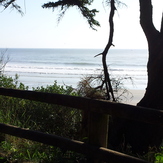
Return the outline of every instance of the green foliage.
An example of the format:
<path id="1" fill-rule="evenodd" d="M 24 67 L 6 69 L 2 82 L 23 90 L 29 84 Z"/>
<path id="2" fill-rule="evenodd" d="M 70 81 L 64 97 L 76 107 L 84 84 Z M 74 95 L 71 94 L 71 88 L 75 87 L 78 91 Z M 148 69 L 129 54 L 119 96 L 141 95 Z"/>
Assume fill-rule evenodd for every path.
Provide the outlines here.
<path id="1" fill-rule="evenodd" d="M 151 148 L 153 147 L 149 147 L 149 152 L 143 156 L 137 156 L 140 157 L 142 159 L 143 159 L 151 163 L 163 163 L 163 146 L 159 146 L 161 147 L 158 149 L 154 148 L 156 147 Z"/>
<path id="2" fill-rule="evenodd" d="M 155 156 L 155 163 L 163 163 L 163 153 L 156 153 Z"/>
<path id="3" fill-rule="evenodd" d="M 99 22 L 94 18 L 96 14 L 98 11 L 95 9 L 90 10 L 90 9 L 85 6 L 90 5 L 91 5 L 93 1 L 94 0 L 60 0 L 56 2 L 50 2 L 46 3 L 41 7 L 46 8 L 52 8 L 54 11 L 54 9 L 59 7 L 61 8 L 61 12 L 58 19 L 59 22 L 64 15 L 68 8 L 71 7 L 77 6 L 77 7 L 81 12 L 84 18 L 86 18 L 91 28 L 95 30 L 94 26 L 100 26 Z"/>
<path id="4" fill-rule="evenodd" d="M 2 148 L 4 153 L 5 152 L 7 156 L 7 161 L 12 162 L 27 162 L 25 161 L 32 162 L 37 162 L 46 163 L 46 162 L 50 163 L 57 162 L 59 163 L 64 157 L 64 153 L 58 148 L 52 147 L 54 146 L 49 146 L 39 143 L 33 142 L 28 140 L 12 137 L 11 136 L 6 138 L 7 140 L 1 143 L 1 150 Z M 4 157 L 3 158 L 4 160 Z"/>
<path id="5" fill-rule="evenodd" d="M 26 100 L 18 98 L 8 97 L 4 96 L 0 96 L 0 122 L 13 125 L 24 128 L 28 128 L 33 130 L 37 130 L 43 132 L 53 134 L 73 139 L 79 139 L 79 133 L 81 121 L 81 112 L 78 110 L 73 108 L 63 107 L 58 105 L 54 105 L 38 102 Z M 16 137 L 6 135 L 2 135 L 0 138 L 1 145 L 0 147 L 0 151 L 3 151 L 6 155 L 7 159 L 10 161 L 22 160 L 25 161 L 48 162 L 56 162 L 62 158 L 61 155 L 63 156 L 63 152 L 59 148 L 48 146 L 38 143 L 33 142 L 28 140 L 16 138 Z M 77 94 L 72 87 L 66 86 L 58 86 L 56 81 L 54 84 L 46 87 L 41 87 L 33 88 L 33 91 L 39 91 L 44 92 L 64 94 L 77 96 Z M 16 75 L 14 79 L 10 77 L 6 77 L 5 75 L 0 75 L 0 87 L 12 88 L 17 89 L 27 90 L 28 88 L 23 84 L 18 82 L 18 76 Z"/>
<path id="6" fill-rule="evenodd" d="M 1 74 L 0 77 L 0 87 L 9 88 L 15 89 L 28 90 L 28 86 L 26 86 L 22 83 L 18 81 L 19 76 L 16 74 L 14 78 L 10 77 L 5 76 L 7 75 Z"/>

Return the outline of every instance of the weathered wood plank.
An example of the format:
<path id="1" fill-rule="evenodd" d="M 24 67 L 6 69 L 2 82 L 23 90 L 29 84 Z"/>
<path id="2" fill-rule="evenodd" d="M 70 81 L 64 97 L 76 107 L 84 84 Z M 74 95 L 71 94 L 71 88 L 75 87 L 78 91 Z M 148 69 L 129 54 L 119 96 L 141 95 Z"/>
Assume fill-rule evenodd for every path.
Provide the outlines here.
<path id="1" fill-rule="evenodd" d="M 129 105 L 120 103 L 116 103 L 104 101 L 97 100 L 93 100 L 90 105 L 91 111 L 100 113 L 105 114 L 107 114 L 115 116 L 122 118 L 127 119 L 144 122 L 148 123 L 153 124 L 163 125 L 163 110 L 158 110 L 149 108 L 133 106 L 134 105 Z"/>
<path id="2" fill-rule="evenodd" d="M 73 107 L 79 109 L 84 109 L 82 108 L 87 107 L 90 100 L 86 98 L 79 97 L 66 95 L 51 93 L 40 92 L 32 91 L 22 90 L 12 89 L 0 88 L 0 95 L 9 96 L 13 97 L 26 99 L 31 100 L 37 101 L 44 102 L 51 104 L 55 104 L 64 106 Z"/>
<path id="3" fill-rule="evenodd" d="M 48 93 L 30 91 L 18 90 L 12 89 L 0 88 L 0 95 L 9 96 L 20 98 L 37 101 L 44 102 L 52 104 L 56 104 L 64 106 L 72 107 L 78 109 L 84 110 L 86 109 L 95 112 L 105 114 L 107 114 L 123 118 L 133 120 L 140 121 L 148 123 L 155 124 L 163 125 L 163 111 L 161 110 L 157 110 L 148 108 L 138 107 L 135 106 L 118 103 L 116 103 L 105 101 L 96 100 L 82 97 L 78 97 L 65 95 Z"/>
<path id="4" fill-rule="evenodd" d="M 124 154 L 111 150 L 98 146 L 89 145 L 82 142 L 61 137 L 53 135 L 47 134 L 41 132 L 20 128 L 13 126 L 0 123 L 0 132 L 11 135 L 35 141 L 49 145 L 56 146 L 66 150 L 70 150 L 75 151 L 79 153 L 81 153 L 93 158 L 98 159 L 102 161 L 106 161 L 110 163 L 147 163 L 146 161 Z"/>

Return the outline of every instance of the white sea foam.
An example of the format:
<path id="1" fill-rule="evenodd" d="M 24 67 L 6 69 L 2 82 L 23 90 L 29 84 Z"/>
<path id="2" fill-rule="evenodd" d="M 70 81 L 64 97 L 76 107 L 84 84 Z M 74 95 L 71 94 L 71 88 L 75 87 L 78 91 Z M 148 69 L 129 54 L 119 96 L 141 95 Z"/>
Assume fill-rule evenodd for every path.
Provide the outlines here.
<path id="1" fill-rule="evenodd" d="M 101 56 L 97 57 L 93 57 L 103 51 L 99 49 L 8 49 L 7 53 L 8 53 L 10 60 L 6 66 L 5 73 L 10 76 L 14 76 L 16 73 L 20 76 L 19 80 L 30 87 L 34 87 L 43 85 L 43 86 L 52 84 L 56 79 L 59 84 L 64 84 L 71 85 L 75 87 L 80 79 L 83 75 L 92 74 L 101 74 L 102 70 Z M 147 81 L 146 69 L 147 59 L 147 50 L 120 50 L 114 49 L 109 52 L 107 59 L 107 62 L 111 76 L 132 77 L 135 85 L 133 86 L 131 82 L 126 82 L 125 84 L 128 88 L 133 89 L 145 89 Z"/>

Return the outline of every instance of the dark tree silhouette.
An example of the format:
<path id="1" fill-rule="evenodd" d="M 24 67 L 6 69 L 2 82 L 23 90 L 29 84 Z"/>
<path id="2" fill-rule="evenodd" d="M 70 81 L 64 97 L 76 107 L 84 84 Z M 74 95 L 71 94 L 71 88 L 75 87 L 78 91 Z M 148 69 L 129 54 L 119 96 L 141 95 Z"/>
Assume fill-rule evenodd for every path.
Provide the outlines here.
<path id="1" fill-rule="evenodd" d="M 152 18 L 153 14 L 153 9 L 151 0 L 139 0 L 140 6 L 140 23 L 143 30 L 147 39 L 149 56 L 147 67 L 148 75 L 148 82 L 145 94 L 141 101 L 137 105 L 139 106 L 162 110 L 163 108 L 163 52 L 163 20 L 162 22 L 160 31 L 156 30 L 155 26 L 154 26 Z M 123 135 L 126 146 L 129 143 L 132 149 L 132 152 L 140 154 L 144 154 L 148 152 L 149 147 L 159 148 L 162 142 L 163 134 L 163 127 L 155 125 L 143 123 L 132 121 L 128 121 L 120 119 L 116 119 L 113 127 L 114 131 L 111 136 L 110 141 L 112 149 L 119 149 Z M 116 140 L 115 138 L 116 135 Z"/>
<path id="2" fill-rule="evenodd" d="M 60 1 L 46 3 L 41 7 L 46 8 L 50 8 L 54 9 L 59 7 L 61 8 L 61 12 L 59 16 L 58 21 L 62 18 L 66 11 L 69 7 L 77 6 L 78 8 L 81 12 L 83 16 L 84 17 L 86 18 L 91 28 L 95 30 L 94 26 L 98 26 L 100 25 L 98 21 L 94 19 L 95 16 L 98 11 L 96 9 L 90 10 L 87 6 L 92 4 L 93 0 L 58 0 Z M 115 101 L 115 97 L 114 96 L 110 78 L 107 66 L 106 59 L 107 54 L 110 48 L 113 44 L 112 43 L 114 31 L 114 25 L 113 21 L 114 13 L 116 9 L 114 4 L 115 0 L 111 0 L 107 3 L 110 3 L 111 9 L 109 18 L 110 32 L 109 39 L 107 44 L 103 52 L 95 56 L 103 55 L 102 56 L 102 61 L 104 72 L 104 78 L 105 78 L 104 82 L 106 87 L 107 95 L 107 99 Z M 118 1 L 116 1 L 117 3 L 121 3 Z M 102 83 L 102 85 L 101 88 L 103 85 Z"/>
<path id="3" fill-rule="evenodd" d="M 151 0 L 139 0 L 140 6 L 140 23 L 142 28 L 144 32 L 148 43 L 148 47 L 149 57 L 147 66 L 148 76 L 148 82 L 145 94 L 144 96 L 138 104 L 138 106 L 148 107 L 149 108 L 158 109 L 162 110 L 163 108 L 163 22 L 162 20 L 160 31 L 156 30 L 155 26 L 154 26 L 152 18 L 153 14 L 153 9 Z M 163 133 L 163 128 L 160 126 L 155 126 L 148 124 L 137 124 L 139 125 L 134 124 L 135 128 L 137 128 L 137 132 L 133 132 L 134 137 L 135 135 L 135 141 L 137 138 L 137 142 L 140 145 L 136 145 L 136 142 L 132 144 L 135 146 L 135 150 L 140 151 L 138 148 L 139 148 L 147 152 L 147 150 L 148 146 L 152 146 L 159 147 L 162 141 Z"/>
<path id="4" fill-rule="evenodd" d="M 140 23 L 145 34 L 147 39 L 148 44 L 149 58 L 147 67 L 148 73 L 148 82 L 145 95 L 142 99 L 138 104 L 138 106 L 147 107 L 155 109 L 163 109 L 163 94 L 162 96 L 163 88 L 163 20 L 162 22 L 160 31 L 156 30 L 156 29 L 153 23 L 152 16 L 152 4 L 151 0 L 139 0 L 140 6 Z M 148 147 L 151 146 L 159 147 L 162 140 L 162 131 L 163 131 L 161 126 L 154 126 L 150 124 L 139 123 L 131 121 L 127 121 L 119 119 L 120 120 L 115 121 L 115 125 L 118 126 L 115 133 L 117 136 L 116 143 L 111 141 L 112 146 L 117 146 L 120 144 L 122 137 L 125 137 L 125 143 L 130 144 L 134 153 L 144 154 L 148 151 Z M 45 8 L 50 8 L 61 7 L 61 11 L 60 18 L 64 15 L 66 10 L 70 7 L 77 6 L 83 15 L 88 21 L 91 28 L 95 29 L 94 26 L 100 24 L 94 18 L 95 14 L 97 13 L 97 9 L 89 10 L 86 6 L 92 4 L 93 0 L 60 0 L 56 2 L 50 2 L 42 6 Z M 106 56 L 110 47 L 112 44 L 113 34 L 114 28 L 112 19 L 110 19 L 110 35 L 108 43 L 106 47 L 102 53 L 104 70 L 106 70 L 104 74 L 105 74 L 105 81 L 107 86 L 108 92 L 111 92 L 111 87 L 110 83 L 109 74 L 107 71 L 106 60 Z M 118 4 L 122 2 L 115 0 L 107 0 L 107 2 L 111 4 L 110 18 L 113 18 L 114 13 L 115 9 L 114 3 L 116 2 Z M 114 100 L 114 95 L 111 94 Z M 115 134 L 113 137 L 115 138 Z"/>
<path id="5" fill-rule="evenodd" d="M 148 73 L 148 82 L 145 95 L 142 100 L 138 103 L 139 106 L 143 106 L 158 109 L 163 109 L 163 61 L 163 22 L 162 20 L 160 31 L 156 30 L 156 29 L 153 23 L 152 16 L 152 5 L 151 0 L 140 0 L 140 23 L 145 34 L 147 39 L 148 44 L 149 58 L 147 67 Z"/>
<path id="6" fill-rule="evenodd" d="M 109 100 L 116 101 L 114 95 L 111 83 L 111 80 L 109 74 L 107 65 L 106 60 L 107 55 L 109 50 L 113 44 L 114 27 L 114 23 L 113 19 L 116 8 L 115 5 L 115 0 L 110 0 L 110 8 L 111 8 L 109 17 L 109 21 L 110 29 L 108 42 L 103 52 L 95 56 L 102 55 L 102 61 L 104 73 L 104 82 L 106 87 L 107 99 Z"/>
<path id="7" fill-rule="evenodd" d="M 154 26 L 152 18 L 153 14 L 152 1 L 150 0 L 139 0 L 140 6 L 140 23 L 147 39 L 148 44 L 149 58 L 147 67 L 148 73 L 148 82 L 145 94 L 141 101 L 138 104 L 138 106 L 146 107 L 163 110 L 163 17 L 162 20 L 161 27 L 159 32 Z M 142 154 L 147 152 L 149 146 L 153 146 L 157 147 L 161 144 L 163 135 L 163 128 L 160 126 L 155 126 L 150 124 L 140 123 L 129 121 L 120 120 L 116 122 L 118 127 L 116 134 L 119 136 L 119 140 L 116 141 L 120 143 L 123 134 L 125 138 L 125 142 L 131 144 L 133 152 Z M 85 18 L 87 19 L 88 23 L 93 30 L 95 27 L 100 25 L 98 21 L 94 17 L 98 11 L 95 9 L 90 10 L 87 6 L 91 5 L 94 0 L 59 0 L 56 2 L 50 2 L 46 3 L 41 7 L 46 8 L 53 8 L 60 7 L 61 11 L 58 21 L 62 18 L 68 8 L 76 6 Z M 112 44 L 113 34 L 114 29 L 113 26 L 113 21 L 112 19 L 114 14 L 115 8 L 114 3 L 116 2 L 118 4 L 121 2 L 117 0 L 105 0 L 111 4 L 110 21 L 110 35 L 108 43 L 106 47 L 102 53 L 104 68 L 107 66 L 105 61 L 107 53 L 109 49 Z M 21 13 L 22 13 L 21 9 L 19 5 L 17 5 L 16 0 L 0 0 L 0 5 L 4 7 L 4 9 L 8 8 L 9 6 L 16 9 Z M 106 81 L 108 87 L 108 92 L 112 92 L 110 83 L 109 79 L 109 75 L 106 67 L 105 79 L 105 83 Z M 111 94 L 114 100 L 114 95 Z"/>
<path id="8" fill-rule="evenodd" d="M 56 2 L 50 2 L 46 3 L 41 7 L 46 8 L 52 8 L 54 10 L 56 8 L 60 7 L 61 11 L 61 12 L 58 18 L 58 21 L 60 21 L 62 17 L 63 17 L 65 13 L 68 8 L 76 6 L 81 12 L 83 16 L 88 22 L 91 28 L 95 30 L 94 26 L 100 26 L 99 22 L 93 18 L 95 17 L 95 16 L 98 11 L 95 9 L 90 10 L 87 6 L 92 5 L 90 4 L 94 1 L 90 0 L 60 0 Z"/>
<path id="9" fill-rule="evenodd" d="M 13 8 L 11 9 L 16 9 L 19 13 L 23 15 L 23 13 L 20 6 L 16 3 L 16 0 L 0 0 L 0 6 L 1 6 L 5 9 L 9 7 Z"/>

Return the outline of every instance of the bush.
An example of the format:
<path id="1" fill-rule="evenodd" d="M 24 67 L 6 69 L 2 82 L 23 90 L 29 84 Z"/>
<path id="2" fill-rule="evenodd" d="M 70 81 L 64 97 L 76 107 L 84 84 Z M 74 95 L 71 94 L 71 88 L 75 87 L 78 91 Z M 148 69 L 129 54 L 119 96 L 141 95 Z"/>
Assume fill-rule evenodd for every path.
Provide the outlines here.
<path id="1" fill-rule="evenodd" d="M 79 132 L 81 121 L 81 113 L 79 110 L 72 108 L 49 104 L 38 102 L 17 98 L 2 96 L 0 96 L 0 115 L 1 123 L 11 124 L 19 127 L 28 128 L 33 130 L 37 130 L 43 132 L 53 134 L 73 139 L 79 139 Z M 34 143 L 34 142 L 6 135 L 5 134 L 4 138 L 2 133 L 1 144 L 1 151 L 4 151 L 7 155 L 8 160 L 22 160 L 34 160 L 38 159 L 40 163 L 41 162 L 54 162 L 61 159 L 61 153 L 63 159 L 63 152 L 59 148 L 48 146 L 38 143 Z M 46 87 L 41 87 L 33 88 L 33 91 L 45 92 L 62 94 L 71 95 L 77 96 L 77 94 L 72 87 L 68 86 L 58 86 L 56 81 L 54 84 Z M 18 81 L 18 76 L 16 75 L 14 79 L 10 77 L 4 76 L 6 75 L 1 75 L 0 80 L 0 87 L 12 88 L 17 89 L 28 90 L 28 87 Z"/>
<path id="2" fill-rule="evenodd" d="M 104 76 L 102 73 L 98 75 L 88 75 L 84 76 L 78 84 L 78 89 L 77 87 L 78 93 L 78 94 L 84 97 L 87 97 L 95 99 L 102 99 L 107 100 L 107 93 L 104 80 Z M 132 82 L 132 78 L 130 77 L 120 77 L 116 76 L 116 77 L 111 76 L 111 81 L 113 92 L 115 97 L 115 101 L 118 102 L 123 102 L 128 100 L 129 98 L 132 99 L 132 94 L 129 90 L 125 88 L 124 83 L 124 82 L 128 80 Z"/>

